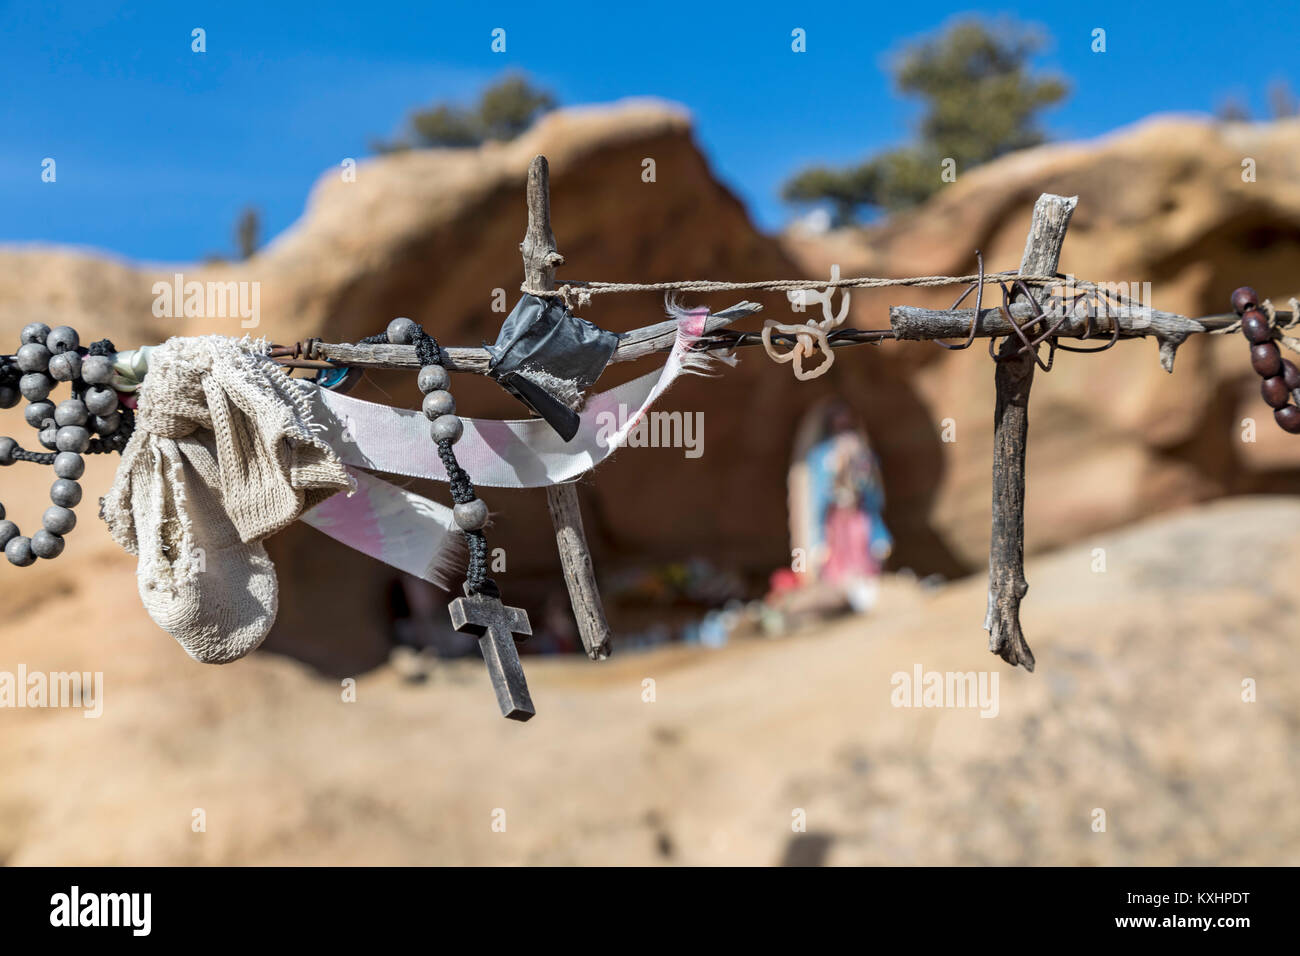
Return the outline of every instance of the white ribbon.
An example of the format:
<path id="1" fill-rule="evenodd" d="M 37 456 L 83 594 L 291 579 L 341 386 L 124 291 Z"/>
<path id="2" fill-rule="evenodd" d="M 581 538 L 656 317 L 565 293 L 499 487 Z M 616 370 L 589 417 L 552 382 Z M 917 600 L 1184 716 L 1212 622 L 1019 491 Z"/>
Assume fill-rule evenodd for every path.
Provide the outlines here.
<path id="1" fill-rule="evenodd" d="M 644 414 L 683 372 L 701 371 L 709 360 L 688 348 L 701 332 L 707 311 L 700 308 L 680 316 L 677 342 L 663 368 L 615 388 L 588 397 L 580 416 L 579 431 L 566 443 L 542 418 L 510 421 L 463 418 L 464 434 L 455 446 L 457 460 L 476 486 L 512 488 L 543 487 L 570 481 L 602 462 L 624 443 Z M 448 482 L 446 471 L 429 434 L 430 421 L 419 411 L 393 408 L 319 388 L 314 390 L 313 414 L 321 436 L 348 466 Z"/>
<path id="2" fill-rule="evenodd" d="M 315 386 L 308 391 L 317 434 L 335 450 L 357 482 L 357 491 L 348 497 L 338 493 L 302 515 L 301 520 L 346 545 L 401 570 L 446 589 L 456 569 L 464 539 L 455 529 L 452 510 L 358 469 L 365 469 L 447 482 L 447 474 L 429 434 L 430 423 L 422 413 L 359 400 Z M 580 416 L 580 427 L 573 440 L 566 442 L 542 419 L 507 421 L 464 418 L 464 434 L 455 447 L 458 461 L 476 486 L 513 488 L 540 487 L 570 481 L 600 463 L 622 445 L 650 407 L 682 373 L 704 371 L 709 357 L 689 350 L 702 331 L 707 310 L 700 309 L 679 313 L 677 342 L 663 368 L 588 399 Z"/>
<path id="3" fill-rule="evenodd" d="M 356 491 L 350 495 L 337 493 L 301 515 L 300 520 L 346 545 L 398 569 L 446 589 L 463 561 L 464 538 L 456 530 L 452 510 L 360 470 L 349 468 L 348 472 L 356 481 Z"/>

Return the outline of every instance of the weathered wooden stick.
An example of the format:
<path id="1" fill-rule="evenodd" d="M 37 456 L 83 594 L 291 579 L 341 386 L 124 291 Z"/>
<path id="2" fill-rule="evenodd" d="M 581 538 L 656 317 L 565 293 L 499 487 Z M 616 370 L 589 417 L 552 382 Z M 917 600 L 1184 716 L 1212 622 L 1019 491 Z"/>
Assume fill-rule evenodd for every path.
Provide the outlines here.
<path id="1" fill-rule="evenodd" d="M 989 633 L 989 650 L 1013 665 L 1019 664 L 1032 671 L 1036 662 L 1022 632 L 1018 608 L 1028 588 L 1024 575 L 1024 516 L 1025 468 L 1029 397 L 1035 369 L 1034 354 L 1019 352 L 1022 344 L 1018 336 L 1009 336 L 999 348 L 995 374 L 996 396 L 993 461 L 992 520 L 990 547 L 988 605 L 984 627 Z M 1023 274 L 1048 275 L 1056 272 L 1068 224 L 1078 200 L 1044 193 L 1037 199 L 1020 269 Z"/>
<path id="2" fill-rule="evenodd" d="M 578 497 L 573 483 L 549 486 L 547 492 L 548 507 L 552 518 L 565 581 L 570 595 L 571 605 L 586 654 L 593 660 L 604 660 L 612 653 L 611 634 L 603 609 L 603 604 L 596 584 L 594 568 L 585 536 Z"/>
<path id="3" fill-rule="evenodd" d="M 594 570 L 582 523 L 576 485 L 567 483 L 548 486 L 547 497 L 566 583 L 580 636 L 588 656 L 593 660 L 606 659 L 610 652 L 610 632 L 595 579 Z M 545 156 L 534 157 L 529 167 L 527 185 L 528 228 L 520 249 L 523 256 L 526 288 L 553 290 L 555 268 L 564 261 L 557 249 L 550 222 L 548 165 Z"/>
<path id="4" fill-rule="evenodd" d="M 1235 314 L 1229 314 L 1192 318 L 1160 310 L 1140 308 L 1114 309 L 1092 318 L 1090 339 L 1108 340 L 1118 324 L 1120 338 L 1151 336 L 1158 340 L 1162 367 L 1171 372 L 1176 348 L 1191 335 L 1224 328 L 1239 320 Z M 896 338 L 902 340 L 926 340 L 967 337 L 975 309 L 937 311 L 907 306 L 895 306 L 890 309 L 890 324 Z M 997 337 L 1013 334 L 1012 326 L 998 308 L 982 309 L 975 337 Z M 1080 305 L 1069 313 L 1054 335 L 1065 338 L 1079 338 L 1089 331 L 1089 322 Z M 1037 313 L 1030 303 L 1022 301 L 1013 304 L 1010 309 L 1013 317 L 1022 324 Z M 1278 314 L 1285 322 L 1290 313 Z M 1050 316 L 1054 325 L 1059 312 Z"/>
<path id="5" fill-rule="evenodd" d="M 361 368 L 418 368 L 420 363 L 414 346 L 383 344 L 358 345 L 354 344 L 313 342 L 309 357 Z M 653 353 L 671 350 L 676 340 L 677 323 L 670 320 L 620 334 L 620 342 L 611 358 L 611 363 L 631 361 Z M 485 348 L 445 347 L 443 353 L 445 366 L 449 371 L 479 374 L 488 373 L 491 357 Z M 760 312 L 762 305 L 746 301 L 706 317 L 704 334 L 710 334 L 726 327 L 735 321 Z"/>
<path id="6" fill-rule="evenodd" d="M 1170 372 L 1175 349 L 1190 335 L 1220 330 L 1238 321 L 1237 315 L 1229 313 L 1192 318 L 1162 310 L 1135 310 L 1093 317 L 1091 339 L 1108 339 L 1118 322 L 1121 338 L 1154 337 L 1160 342 L 1162 365 Z M 863 334 L 875 337 L 832 345 L 862 344 L 884 338 L 916 341 L 967 337 L 974 309 L 932 310 L 909 306 L 895 306 L 890 309 L 891 328 Z M 308 359 L 362 368 L 418 368 L 420 364 L 413 345 L 326 343 L 312 340 Z M 676 339 L 676 323 L 671 320 L 620 334 L 620 342 L 612 356 L 611 363 L 626 362 L 671 349 Z M 485 348 L 443 347 L 445 364 L 449 371 L 486 375 L 492 359 Z M 704 336 L 712 335 L 740 319 L 761 312 L 761 304 L 746 301 L 706 317 Z M 983 309 L 975 337 L 999 337 L 1013 332 L 999 309 Z M 1083 312 L 1076 309 L 1061 325 L 1056 335 L 1067 338 L 1082 338 L 1089 328 Z M 1019 301 L 1009 311 L 1021 324 L 1035 314 L 1031 304 Z M 1288 325 L 1295 317 L 1291 311 L 1275 310 L 1280 323 Z M 713 347 L 730 349 L 738 343 L 724 342 Z M 758 344 L 756 340 L 738 342 L 741 346 Z"/>

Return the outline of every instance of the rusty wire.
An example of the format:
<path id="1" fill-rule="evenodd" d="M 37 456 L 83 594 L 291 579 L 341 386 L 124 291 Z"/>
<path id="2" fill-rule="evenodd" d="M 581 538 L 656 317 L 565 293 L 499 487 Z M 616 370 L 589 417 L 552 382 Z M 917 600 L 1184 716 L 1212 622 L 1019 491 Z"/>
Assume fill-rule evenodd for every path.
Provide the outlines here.
<path id="1" fill-rule="evenodd" d="M 1023 344 L 1005 360 L 1031 352 L 1037 365 L 1046 372 L 1052 368 L 1056 349 L 1079 353 L 1093 353 L 1106 351 L 1114 346 L 1120 338 L 1120 324 L 1116 318 L 1112 323 L 1112 335 L 1109 342 L 1097 348 L 1083 348 L 1061 344 L 1056 333 L 1078 306 L 1079 300 L 1083 300 L 1085 327 L 1081 340 L 1089 339 L 1095 330 L 1095 300 L 1098 295 L 1105 296 L 1108 309 L 1117 305 L 1112 299 L 1124 299 L 1117 293 L 1093 286 L 1084 289 L 1079 297 L 1067 304 L 1063 295 L 1059 299 L 1059 308 L 1056 294 L 1048 295 L 1049 308 L 1044 308 L 1030 287 L 1018 278 L 1012 278 L 1012 285 L 1017 288 L 1009 289 L 1005 283 L 998 282 L 1003 294 L 1003 302 L 998 308 Z M 1017 292 L 1029 301 L 1035 312 L 1024 324 L 1017 323 L 1009 310 Z M 1039 322 L 1046 322 L 1053 311 L 1061 313 L 1055 322 L 1031 339 L 1026 333 Z M 1039 355 L 1038 348 L 1044 341 L 1049 344 L 1049 355 L 1045 364 Z M 994 347 L 997 337 L 991 335 L 989 345 L 990 358 L 998 360 Z M 1127 301 L 1119 303 L 1120 308 L 1127 307 Z M 972 321 L 972 338 L 975 331 Z"/>
<path id="2" fill-rule="evenodd" d="M 985 276 L 981 250 L 976 250 L 978 273 L 978 279 L 967 287 L 955 301 L 948 311 L 955 311 L 972 291 L 976 291 L 977 297 L 974 314 L 966 341 L 960 344 L 950 344 L 938 339 L 933 340 L 936 344 L 945 349 L 955 351 L 967 349 L 972 345 L 978 330 L 978 325 L 982 309 L 982 293 Z"/>
<path id="3" fill-rule="evenodd" d="M 1053 368 L 1055 349 L 1084 354 L 1106 351 L 1119 342 L 1122 330 L 1118 319 L 1113 317 L 1110 339 L 1103 345 L 1087 348 L 1060 344 L 1057 334 L 1064 323 L 1082 307 L 1085 326 L 1080 340 L 1089 340 L 1095 332 L 1099 306 L 1104 305 L 1108 311 L 1133 305 L 1121 294 L 1089 283 L 1074 287 L 1075 297 L 1068 300 L 1063 291 L 1051 290 L 1043 305 L 1028 282 L 1015 272 L 985 273 L 982 251 L 976 250 L 978 273 L 946 311 L 956 311 L 973 290 L 978 298 L 965 341 L 954 343 L 932 340 L 941 347 L 954 352 L 970 348 L 978 334 L 983 311 L 982 293 L 985 285 L 995 281 L 1002 291 L 1002 302 L 997 307 L 1021 345 L 1009 358 L 1031 353 L 1037 365 L 1046 372 Z M 316 358 L 319 338 L 310 338 L 290 345 L 273 345 L 268 354 L 283 366 L 313 370 L 343 368 L 346 363 Z M 697 351 L 725 350 L 762 345 L 762 333 L 722 329 L 701 338 L 693 347 Z M 826 339 L 832 349 L 898 338 L 892 329 L 864 329 L 842 328 L 827 332 Z M 1011 305 L 1018 297 L 1027 300 L 1034 312 L 1024 323 L 1017 322 L 1011 312 Z M 775 344 L 792 345 L 798 343 L 796 334 L 774 333 L 771 337 Z M 995 347 L 1000 336 L 989 336 L 989 356 L 998 361 Z M 1047 361 L 1043 360 L 1037 348 L 1045 342 L 1050 346 Z"/>

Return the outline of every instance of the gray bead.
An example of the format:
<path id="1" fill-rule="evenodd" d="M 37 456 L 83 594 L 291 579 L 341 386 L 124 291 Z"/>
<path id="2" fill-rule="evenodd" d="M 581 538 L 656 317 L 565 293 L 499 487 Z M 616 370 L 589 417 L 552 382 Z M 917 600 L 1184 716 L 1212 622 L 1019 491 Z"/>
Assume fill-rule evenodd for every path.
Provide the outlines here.
<path id="1" fill-rule="evenodd" d="M 58 428 L 56 438 L 56 447 L 61 452 L 84 452 L 88 447 L 90 439 L 90 433 L 85 427 L 77 425 L 66 425 Z"/>
<path id="2" fill-rule="evenodd" d="M 5 547 L 5 555 L 11 564 L 21 567 L 29 566 L 35 562 L 37 556 L 32 552 L 31 540 L 25 536 L 20 535 L 9 540 Z"/>
<path id="3" fill-rule="evenodd" d="M 477 498 L 468 502 L 455 504 L 453 511 L 456 523 L 462 530 L 469 531 L 480 530 L 486 525 L 488 518 L 488 508 L 482 500 Z"/>
<path id="4" fill-rule="evenodd" d="M 53 504 L 63 507 L 72 508 L 79 504 L 82 498 L 82 489 L 78 482 L 68 479 L 59 478 L 51 485 L 50 497 Z"/>
<path id="5" fill-rule="evenodd" d="M 19 389 L 24 398 L 30 401 L 42 401 L 47 398 L 54 385 L 53 380 L 46 374 L 42 372 L 32 372 L 23 375 L 19 382 Z"/>
<path id="6" fill-rule="evenodd" d="M 62 402 L 55 408 L 54 415 L 55 423 L 60 426 L 73 425 L 85 425 L 89 417 L 87 408 L 82 401 L 75 399 L 69 399 Z"/>
<path id="7" fill-rule="evenodd" d="M 54 404 L 48 401 L 39 401 L 28 405 L 24 412 L 24 418 L 29 425 L 35 428 L 42 428 L 50 421 L 54 420 L 56 410 Z"/>
<path id="8" fill-rule="evenodd" d="M 19 445 L 12 437 L 5 437 L 0 437 L 0 466 L 11 465 L 16 460 L 14 456 Z M 4 513 L 0 513 L 1 519 Z"/>
<path id="9" fill-rule="evenodd" d="M 97 415 L 108 415 L 116 411 L 118 406 L 118 399 L 117 394 L 113 389 L 103 386 L 94 386 L 87 390 L 84 396 L 84 402 L 90 413 Z"/>
<path id="10" fill-rule="evenodd" d="M 44 323 L 38 322 L 34 322 L 29 324 L 22 329 L 20 337 L 22 344 L 39 343 L 44 343 L 50 331 L 50 327 Z"/>
<path id="11" fill-rule="evenodd" d="M 55 457 L 53 465 L 55 473 L 58 477 L 75 480 L 80 478 L 84 473 L 85 467 L 84 460 L 81 455 L 73 452 L 60 452 Z"/>
<path id="12" fill-rule="evenodd" d="M 427 394 L 423 400 L 422 409 L 426 417 L 432 420 L 444 415 L 454 414 L 455 410 L 455 404 L 454 399 L 450 392 L 443 390 L 435 390 Z"/>
<path id="13" fill-rule="evenodd" d="M 447 440 L 455 444 L 461 437 L 463 433 L 463 424 L 460 418 L 454 415 L 441 415 L 433 421 L 430 430 L 431 436 L 435 442 Z"/>
<path id="14" fill-rule="evenodd" d="M 41 429 L 38 435 L 38 441 L 46 449 L 53 450 L 57 450 L 57 443 L 58 427 L 52 423 Z"/>
<path id="15" fill-rule="evenodd" d="M 49 374 L 57 381 L 73 381 L 79 377 L 81 369 L 81 357 L 76 351 L 71 351 L 53 355 L 48 366 Z"/>
<path id="16" fill-rule="evenodd" d="M 416 324 L 413 320 L 403 317 L 392 319 L 387 328 L 387 336 L 389 343 L 397 345 L 405 345 L 412 344 L 412 332 Z"/>
<path id="17" fill-rule="evenodd" d="M 53 329 L 47 336 L 45 342 L 46 347 L 54 354 L 64 353 L 76 349 L 80 343 L 78 333 L 71 326 L 60 326 Z"/>
<path id="18" fill-rule="evenodd" d="M 65 535 L 72 531 L 76 523 L 76 517 L 73 511 L 65 507 L 55 505 L 48 508 L 44 511 L 42 518 L 42 524 L 44 528 L 54 534 Z"/>
<path id="19" fill-rule="evenodd" d="M 0 547 L 6 545 L 10 540 L 19 535 L 19 528 L 14 522 L 6 520 L 0 520 Z"/>
<path id="20" fill-rule="evenodd" d="M 54 534 L 42 528 L 31 537 L 31 549 L 37 557 L 49 560 L 57 557 L 63 552 L 65 545 L 65 540 L 62 536 Z"/>
<path id="21" fill-rule="evenodd" d="M 421 393 L 428 393 L 434 390 L 447 388 L 449 381 L 449 374 L 443 366 L 437 365 L 428 365 L 421 368 L 418 374 L 417 383 Z"/>
<path id="22" fill-rule="evenodd" d="M 51 357 L 51 352 L 44 344 L 30 343 L 20 347 L 16 355 L 17 366 L 24 372 L 46 372 Z"/>
<path id="23" fill-rule="evenodd" d="M 0 385 L 0 409 L 8 409 L 13 407 L 17 404 L 21 397 L 20 393 L 17 388 L 7 385 Z"/>
<path id="24" fill-rule="evenodd" d="M 81 376 L 83 381 L 92 385 L 106 385 L 110 383 L 113 375 L 113 368 L 111 360 L 105 356 L 85 356 L 81 362 Z"/>
<path id="25" fill-rule="evenodd" d="M 110 415 L 106 416 L 95 415 L 91 421 L 91 428 L 98 434 L 104 436 L 109 436 L 116 432 L 120 426 L 122 418 L 120 413 L 115 412 Z"/>

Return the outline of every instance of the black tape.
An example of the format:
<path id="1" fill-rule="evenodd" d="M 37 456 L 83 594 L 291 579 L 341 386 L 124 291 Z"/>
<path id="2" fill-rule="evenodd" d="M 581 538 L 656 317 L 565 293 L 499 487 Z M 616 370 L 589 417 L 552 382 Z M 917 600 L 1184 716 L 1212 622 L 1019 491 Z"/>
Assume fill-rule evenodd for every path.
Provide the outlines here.
<path id="1" fill-rule="evenodd" d="M 525 405 L 543 418 L 566 441 L 571 440 L 578 430 L 579 416 L 544 383 L 547 376 L 570 383 L 576 393 L 593 384 L 604 370 L 619 342 L 619 336 L 574 315 L 559 301 L 524 295 L 502 325 L 496 344 L 486 347 L 492 358 L 488 374 Z"/>

